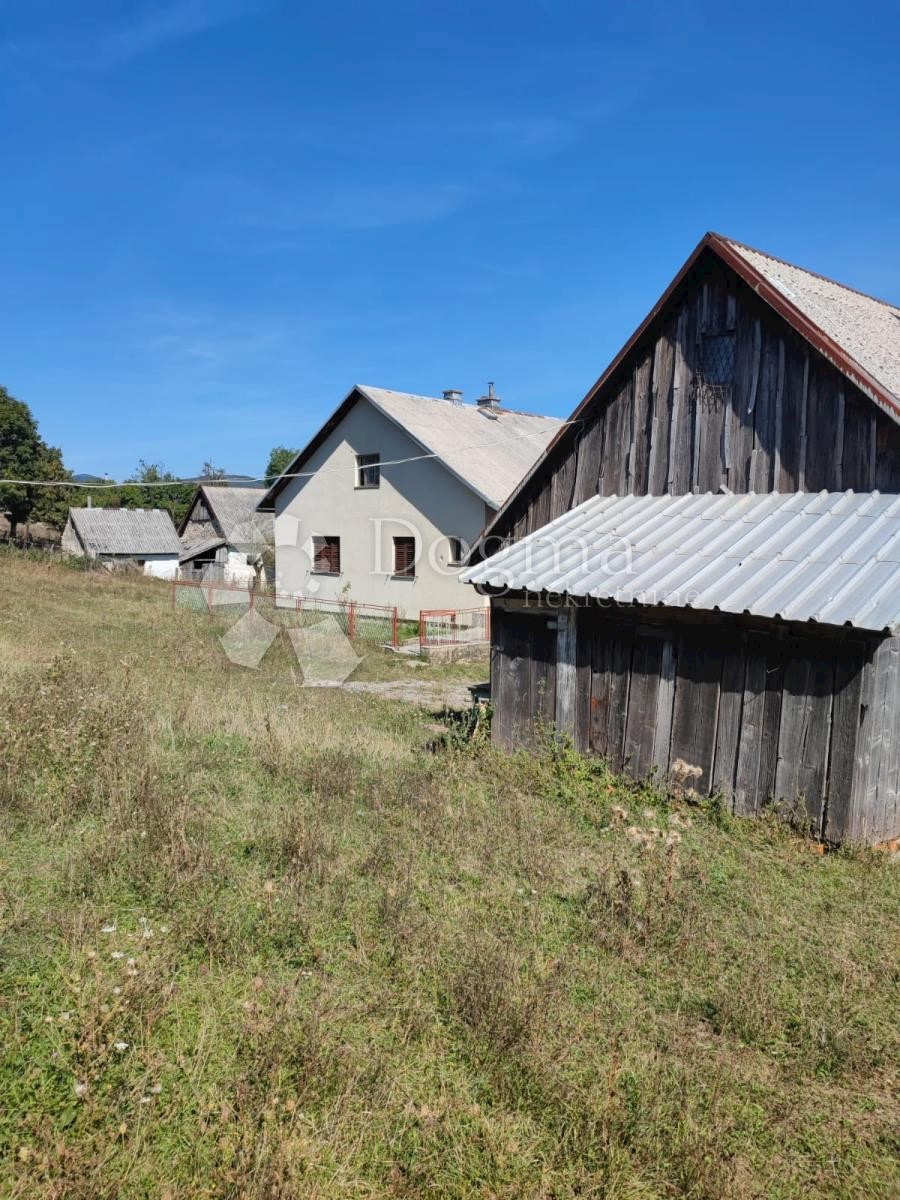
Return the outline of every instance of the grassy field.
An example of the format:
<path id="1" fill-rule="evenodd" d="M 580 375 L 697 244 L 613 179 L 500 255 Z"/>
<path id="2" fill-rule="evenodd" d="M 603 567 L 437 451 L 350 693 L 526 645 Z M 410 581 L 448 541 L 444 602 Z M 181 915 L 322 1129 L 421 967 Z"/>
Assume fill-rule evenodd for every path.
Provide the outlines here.
<path id="1" fill-rule="evenodd" d="M 164 585 L 84 574 L 4 556 L 0 563 L 0 1023 L 0 1195 L 7 1197 L 322 1197 L 613 1197 L 895 1197 L 900 1189 L 897 970 L 900 868 L 881 853 L 821 854 L 774 823 L 744 823 L 650 787 L 636 788 L 550 744 L 543 755 L 505 757 L 453 733 L 436 744 L 435 715 L 377 697 L 301 689 L 280 642 L 255 673 L 227 663 L 209 617 L 170 610 Z M 363 664 L 368 678 L 414 673 L 410 665 L 380 656 Z M 457 667 L 458 678 L 483 676 L 483 669 Z"/>

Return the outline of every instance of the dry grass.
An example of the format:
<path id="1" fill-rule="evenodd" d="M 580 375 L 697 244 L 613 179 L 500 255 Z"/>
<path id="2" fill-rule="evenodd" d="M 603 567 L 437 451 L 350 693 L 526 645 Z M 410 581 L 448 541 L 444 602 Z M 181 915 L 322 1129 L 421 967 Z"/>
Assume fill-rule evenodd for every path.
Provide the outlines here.
<path id="1" fill-rule="evenodd" d="M 0 1070 L 0 1195 L 15 1197 L 602 1197 L 894 1196 L 897 1192 L 897 964 L 900 871 L 881 855 L 848 853 L 821 857 L 776 825 L 735 822 L 649 788 L 637 789 L 552 745 L 538 758 L 498 756 L 479 741 L 431 753 L 430 715 L 369 697 L 299 690 L 278 648 L 256 674 L 227 664 L 208 619 L 168 610 L 165 589 L 141 580 L 114 580 L 4 559 L 0 620 L 0 849 L 2 1066 Z"/>

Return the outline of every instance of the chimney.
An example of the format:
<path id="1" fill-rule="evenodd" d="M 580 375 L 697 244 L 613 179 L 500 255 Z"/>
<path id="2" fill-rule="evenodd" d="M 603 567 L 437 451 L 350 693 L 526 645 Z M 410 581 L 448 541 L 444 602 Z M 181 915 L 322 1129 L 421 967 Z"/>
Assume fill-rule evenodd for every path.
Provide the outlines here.
<path id="1" fill-rule="evenodd" d="M 477 404 L 480 409 L 485 409 L 494 410 L 499 408 L 501 402 L 499 397 L 494 394 L 494 381 L 488 381 L 488 393 L 478 398 Z"/>
<path id="2" fill-rule="evenodd" d="M 463 391 L 456 389 L 445 389 L 442 394 L 444 399 L 457 404 L 461 404 L 463 401 Z"/>

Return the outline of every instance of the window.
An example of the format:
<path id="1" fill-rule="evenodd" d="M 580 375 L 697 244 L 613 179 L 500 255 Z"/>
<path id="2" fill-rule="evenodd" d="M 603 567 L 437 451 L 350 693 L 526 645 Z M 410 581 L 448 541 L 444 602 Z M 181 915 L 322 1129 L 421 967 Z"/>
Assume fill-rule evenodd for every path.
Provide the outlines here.
<path id="1" fill-rule="evenodd" d="M 340 538 L 333 536 L 313 537 L 313 568 L 314 573 L 331 574 L 340 574 Z"/>
<path id="2" fill-rule="evenodd" d="M 465 549 L 462 539 L 455 537 L 448 538 L 449 546 L 449 552 L 448 565 L 455 566 L 462 565 L 465 554 Z"/>
<path id="3" fill-rule="evenodd" d="M 402 578 L 415 578 L 415 538 L 411 536 L 402 536 L 393 538 L 394 556 L 394 576 Z"/>
<path id="4" fill-rule="evenodd" d="M 356 487 L 365 489 L 370 488 L 378 488 L 380 484 L 380 454 L 358 454 L 356 458 Z"/>
<path id="5" fill-rule="evenodd" d="M 736 334 L 725 330 L 702 333 L 698 359 L 691 386 L 694 398 L 702 410 L 718 411 L 732 402 L 736 352 Z"/>

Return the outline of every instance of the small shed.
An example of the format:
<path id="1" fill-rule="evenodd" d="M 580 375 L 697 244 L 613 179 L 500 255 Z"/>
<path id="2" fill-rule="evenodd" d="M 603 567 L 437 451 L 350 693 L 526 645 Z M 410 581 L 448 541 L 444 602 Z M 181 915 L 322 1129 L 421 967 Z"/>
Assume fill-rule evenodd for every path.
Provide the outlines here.
<path id="1" fill-rule="evenodd" d="M 178 529 L 181 540 L 180 573 L 183 578 L 219 578 L 229 582 L 250 582 L 257 577 L 256 565 L 270 577 L 274 574 L 274 525 L 271 513 L 257 513 L 257 506 L 266 494 L 265 488 L 203 484 L 198 487 L 190 506 Z"/>
<path id="2" fill-rule="evenodd" d="M 754 814 L 773 802 L 826 841 L 879 843 L 900 835 L 900 495 L 873 493 L 761 494 L 739 495 L 595 496 L 467 571 L 462 577 L 492 597 L 492 687 L 495 743 L 510 748 L 531 741 L 542 725 L 569 735 L 581 751 L 601 754 L 636 777 L 669 773 L 679 759 L 695 768 L 699 793 L 725 793 L 735 813 Z"/>
<path id="3" fill-rule="evenodd" d="M 67 555 L 99 560 L 110 569 L 129 566 L 140 567 L 146 575 L 173 580 L 177 575 L 181 544 L 169 513 L 163 510 L 87 508 L 69 508 L 68 518 L 62 537 L 62 549 Z"/>

